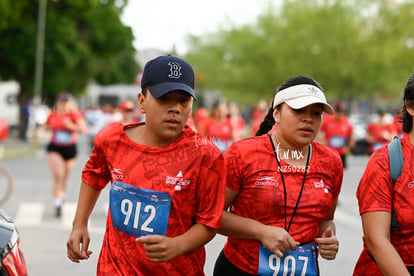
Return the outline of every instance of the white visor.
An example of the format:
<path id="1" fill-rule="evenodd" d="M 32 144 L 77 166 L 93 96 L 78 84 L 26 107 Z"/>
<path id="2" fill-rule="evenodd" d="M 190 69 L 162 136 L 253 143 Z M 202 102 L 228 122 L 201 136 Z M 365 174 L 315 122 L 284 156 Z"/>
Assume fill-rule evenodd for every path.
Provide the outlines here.
<path id="1" fill-rule="evenodd" d="M 307 84 L 301 84 L 299 85 L 291 86 L 276 93 L 273 103 L 273 108 L 284 102 L 292 108 L 295 109 L 301 109 L 312 104 L 318 103 L 323 104 L 324 112 L 325 112 L 331 115 L 334 114 L 334 110 L 331 105 L 327 103 L 324 93 L 317 87 L 313 85 Z"/>

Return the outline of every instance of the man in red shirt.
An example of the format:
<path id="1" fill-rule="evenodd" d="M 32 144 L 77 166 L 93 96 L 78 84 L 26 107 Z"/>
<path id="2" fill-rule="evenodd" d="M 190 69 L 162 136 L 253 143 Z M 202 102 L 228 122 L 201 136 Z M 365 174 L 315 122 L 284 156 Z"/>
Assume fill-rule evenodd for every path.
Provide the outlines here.
<path id="1" fill-rule="evenodd" d="M 194 72 L 190 65 L 182 59 L 171 56 L 161 56 L 148 62 L 145 67 L 141 83 L 143 92 L 138 95 L 138 108 L 146 117 L 146 123 L 116 124 L 108 127 L 99 133 L 95 139 L 95 146 L 82 174 L 82 183 L 72 232 L 67 243 L 69 257 L 74 263 L 88 258 L 92 252 L 88 251 L 89 237 L 87 226 L 88 219 L 102 189 L 110 182 L 110 204 L 104 239 L 98 264 L 97 275 L 204 275 L 205 251 L 203 246 L 214 237 L 219 226 L 224 203 L 225 176 L 223 155 L 207 138 L 196 133 L 186 124 L 191 114 L 194 95 Z"/>
<path id="2" fill-rule="evenodd" d="M 387 113 L 385 109 L 381 108 L 378 111 L 378 115 L 379 117 L 378 122 L 374 121 L 370 122 L 368 125 L 366 139 L 370 145 L 368 150 L 370 154 L 384 145 L 392 141 L 393 137 L 397 135 L 397 130 L 394 124 L 393 125 L 393 120 L 390 120 L 389 113 Z"/>
<path id="3" fill-rule="evenodd" d="M 351 123 L 348 119 L 346 115 L 346 108 L 344 103 L 340 101 L 333 104 L 335 110 L 335 114 L 327 120 L 323 122 L 321 129 L 324 135 L 324 143 L 329 146 L 335 149 L 340 155 L 343 164 L 344 170 L 347 166 L 347 154 L 349 154 L 350 150 L 354 145 L 353 132 L 353 127 Z"/>

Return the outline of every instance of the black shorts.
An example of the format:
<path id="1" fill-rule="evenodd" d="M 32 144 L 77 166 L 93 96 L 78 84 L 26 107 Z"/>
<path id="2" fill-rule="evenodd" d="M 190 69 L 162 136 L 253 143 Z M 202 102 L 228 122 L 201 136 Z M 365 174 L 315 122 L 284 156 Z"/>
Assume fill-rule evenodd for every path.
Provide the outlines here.
<path id="1" fill-rule="evenodd" d="M 74 144 L 67 146 L 57 146 L 51 143 L 50 142 L 47 146 L 47 152 L 56 152 L 61 155 L 64 160 L 66 161 L 70 159 L 75 158 L 77 155 L 77 149 L 76 144 Z"/>
<path id="2" fill-rule="evenodd" d="M 247 276 L 256 275 L 254 274 L 250 274 L 240 269 L 229 261 L 225 255 L 223 251 L 222 250 L 215 264 L 213 276 L 226 276 L 230 275 L 233 276 Z"/>
<path id="3" fill-rule="evenodd" d="M 347 167 L 347 156 L 345 155 L 340 155 L 343 165 L 343 168 L 346 169 Z"/>

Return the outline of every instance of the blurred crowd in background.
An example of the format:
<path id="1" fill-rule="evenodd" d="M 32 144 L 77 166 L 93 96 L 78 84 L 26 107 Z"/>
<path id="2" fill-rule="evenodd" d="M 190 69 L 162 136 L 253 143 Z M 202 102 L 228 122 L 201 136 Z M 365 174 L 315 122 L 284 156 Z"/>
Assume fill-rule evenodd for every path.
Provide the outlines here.
<path id="1" fill-rule="evenodd" d="M 337 149 L 341 156 L 345 156 L 349 154 L 359 155 L 364 154 L 370 154 L 385 143 L 391 141 L 393 137 L 402 135 L 402 126 L 399 120 L 399 109 L 389 110 L 380 107 L 374 113 L 351 113 L 349 108 L 344 102 L 337 100 L 331 102 L 336 111 L 335 115 L 330 116 L 325 114 L 323 123 L 318 138 L 318 142 L 329 145 Z M 203 134 L 218 146 L 223 153 L 233 141 L 248 137 L 255 136 L 260 125 L 269 110 L 271 103 L 261 99 L 253 108 L 242 108 L 236 103 L 218 99 L 213 102 L 210 107 L 199 106 L 195 108 L 191 117 L 188 122 L 188 126 Z M 108 101 L 101 104 L 95 104 L 87 108 L 80 108 L 88 127 L 87 134 L 89 138 L 91 150 L 93 146 L 93 139 L 97 133 L 108 125 L 115 122 L 128 123 L 145 121 L 145 116 L 138 111 L 135 100 L 124 100 L 117 105 Z M 28 106 L 26 110 L 27 115 L 25 137 L 26 141 L 37 139 L 39 135 L 39 128 L 47 119 L 50 109 L 44 106 Z M 11 133 L 6 119 L 0 117 L 0 140 L 4 140 L 10 137 Z"/>

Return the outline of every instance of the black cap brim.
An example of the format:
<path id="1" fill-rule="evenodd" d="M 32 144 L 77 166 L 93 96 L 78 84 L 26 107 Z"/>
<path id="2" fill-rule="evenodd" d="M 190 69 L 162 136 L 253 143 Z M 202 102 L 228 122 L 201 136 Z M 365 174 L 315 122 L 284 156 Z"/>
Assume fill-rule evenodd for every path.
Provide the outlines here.
<path id="1" fill-rule="evenodd" d="M 174 91 L 182 91 L 187 93 L 191 95 L 196 101 L 197 99 L 194 90 L 189 86 L 183 83 L 173 82 L 163 82 L 148 87 L 153 97 L 158 98 L 159 98 L 168 93 Z"/>

